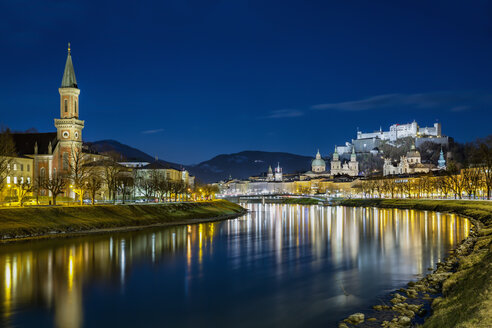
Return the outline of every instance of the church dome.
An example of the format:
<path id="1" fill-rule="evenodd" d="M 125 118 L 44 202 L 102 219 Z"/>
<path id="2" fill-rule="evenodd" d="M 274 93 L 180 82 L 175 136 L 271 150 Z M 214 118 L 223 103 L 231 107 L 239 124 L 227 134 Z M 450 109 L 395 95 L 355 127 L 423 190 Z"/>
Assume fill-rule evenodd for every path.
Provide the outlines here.
<path id="1" fill-rule="evenodd" d="M 412 143 L 411 148 L 409 152 L 407 152 L 407 157 L 419 157 L 421 156 L 419 151 L 416 148 L 414 144 L 413 145 Z"/>
<path id="2" fill-rule="evenodd" d="M 318 150 L 316 157 L 312 162 L 312 171 L 315 172 L 324 172 L 326 169 L 326 164 L 324 160 L 322 158 Z"/>
<path id="3" fill-rule="evenodd" d="M 312 162 L 312 166 L 326 166 L 326 164 L 324 160 L 322 159 L 314 159 Z"/>

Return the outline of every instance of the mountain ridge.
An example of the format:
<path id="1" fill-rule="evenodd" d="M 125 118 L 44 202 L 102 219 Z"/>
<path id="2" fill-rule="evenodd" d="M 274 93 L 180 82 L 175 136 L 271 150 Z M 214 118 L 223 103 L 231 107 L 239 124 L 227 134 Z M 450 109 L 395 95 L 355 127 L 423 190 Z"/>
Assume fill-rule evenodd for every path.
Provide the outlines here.
<path id="1" fill-rule="evenodd" d="M 284 173 L 292 173 L 308 171 L 310 168 L 312 157 L 284 152 L 273 152 L 250 150 L 246 150 L 235 153 L 223 154 L 217 155 L 208 160 L 192 165 L 186 165 L 174 163 L 159 159 L 159 162 L 164 163 L 176 168 L 185 168 L 200 181 L 206 183 L 210 183 L 227 179 L 230 177 L 238 179 L 246 179 L 251 176 L 259 175 L 267 171 L 269 166 L 275 167 L 279 163 L 282 168 Z M 138 149 L 111 139 L 106 139 L 87 143 L 87 146 L 100 153 L 105 153 L 112 152 L 120 154 L 121 160 L 153 162 L 155 158 Z"/>

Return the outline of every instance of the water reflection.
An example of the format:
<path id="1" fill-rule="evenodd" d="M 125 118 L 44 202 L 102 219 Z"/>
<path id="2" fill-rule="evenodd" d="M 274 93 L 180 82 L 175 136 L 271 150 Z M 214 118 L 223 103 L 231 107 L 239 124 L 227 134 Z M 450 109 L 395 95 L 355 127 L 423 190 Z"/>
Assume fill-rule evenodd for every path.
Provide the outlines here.
<path id="1" fill-rule="evenodd" d="M 141 317 L 137 323 L 156 326 L 159 322 L 182 326 L 241 326 L 302 325 L 319 326 L 334 322 L 355 309 L 375 302 L 376 297 L 402 285 L 444 257 L 453 245 L 466 237 L 470 228 L 470 222 L 454 215 L 406 210 L 306 206 L 247 205 L 252 212 L 237 220 L 175 227 L 156 230 L 0 246 L 0 282 L 3 326 L 25 326 L 90 327 L 104 325 L 105 319 L 120 326 L 134 326 L 132 319 L 137 312 Z M 173 298 L 152 299 L 156 292 Z M 134 312 L 124 312 L 131 303 Z"/>

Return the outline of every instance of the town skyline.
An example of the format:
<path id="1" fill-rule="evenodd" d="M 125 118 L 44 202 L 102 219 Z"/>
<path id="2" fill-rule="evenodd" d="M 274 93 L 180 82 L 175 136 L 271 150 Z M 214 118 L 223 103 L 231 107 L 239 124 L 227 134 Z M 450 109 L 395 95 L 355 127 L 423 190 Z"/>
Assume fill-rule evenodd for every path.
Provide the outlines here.
<path id="1" fill-rule="evenodd" d="M 305 4 L 294 2 L 289 6 L 251 4 L 175 5 L 122 7 L 113 12 L 111 26 L 105 25 L 102 17 L 108 8 L 100 8 L 101 16 L 91 17 L 93 23 L 82 30 L 93 4 L 55 5 L 49 11 L 34 5 L 20 16 L 4 4 L 4 12 L 12 14 L 7 23 L 17 19 L 26 23 L 12 34 L 0 37 L 6 48 L 3 57 L 8 64 L 0 80 L 4 94 L 0 100 L 3 115 L 0 123 L 16 131 L 34 128 L 41 132 L 53 131 L 52 118 L 58 107 L 57 87 L 60 83 L 67 43 L 71 41 L 76 76 L 82 91 L 80 98 L 84 119 L 91 123 L 84 131 L 84 141 L 113 139 L 165 160 L 185 164 L 195 164 L 221 154 L 236 153 L 245 150 L 276 151 L 313 156 L 319 147 L 325 156 L 334 146 L 356 137 L 357 128 L 367 132 L 414 121 L 426 126 L 438 121 L 443 124 L 443 133 L 463 142 L 486 136 L 492 101 L 489 58 L 492 51 L 488 38 L 484 4 L 471 8 L 458 4 L 444 6 L 420 4 L 410 10 L 395 4 L 357 5 L 367 15 L 352 11 L 344 5 L 337 5 L 337 17 L 330 17 L 334 4 Z M 55 30 L 42 19 L 49 13 L 57 23 L 67 11 L 80 14 L 67 21 L 67 29 Z M 166 22 L 145 21 L 139 16 L 129 19 L 132 9 L 146 16 L 152 8 L 166 15 Z M 114 33 L 118 22 L 126 22 L 124 39 Z M 394 17 L 374 24 L 379 17 Z M 413 21 L 412 30 L 407 29 L 409 21 Z M 440 16 L 439 25 L 432 19 Z M 26 114 L 19 120 L 18 111 Z M 377 39 L 370 33 L 379 31 Z"/>

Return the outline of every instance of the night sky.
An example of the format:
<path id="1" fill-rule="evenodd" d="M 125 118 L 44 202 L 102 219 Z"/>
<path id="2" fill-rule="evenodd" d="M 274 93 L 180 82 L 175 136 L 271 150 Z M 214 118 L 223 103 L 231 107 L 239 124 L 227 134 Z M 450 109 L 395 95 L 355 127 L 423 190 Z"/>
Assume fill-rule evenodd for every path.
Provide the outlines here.
<path id="1" fill-rule="evenodd" d="M 318 147 L 325 156 L 334 146 L 355 137 L 357 127 L 366 132 L 388 128 L 391 123 L 406 123 L 417 120 L 421 126 L 431 125 L 438 120 L 443 123 L 443 132 L 459 141 L 467 141 L 492 133 L 492 3 L 485 1 L 265 1 L 227 1 L 181 0 L 149 2 L 131 1 L 0 1 L 0 123 L 18 131 L 35 128 L 41 132 L 54 131 L 53 119 L 59 115 L 59 90 L 66 58 L 67 43 L 71 41 L 73 60 L 80 94 L 80 114 L 86 125 L 83 135 L 85 141 L 114 139 L 166 160 L 188 164 L 200 162 L 218 154 L 250 150 L 282 151 L 314 156 Z"/>

